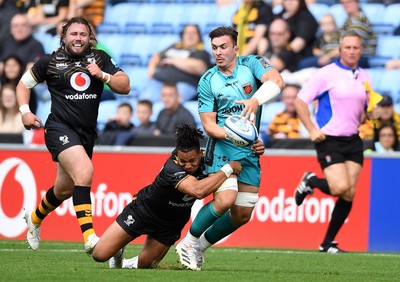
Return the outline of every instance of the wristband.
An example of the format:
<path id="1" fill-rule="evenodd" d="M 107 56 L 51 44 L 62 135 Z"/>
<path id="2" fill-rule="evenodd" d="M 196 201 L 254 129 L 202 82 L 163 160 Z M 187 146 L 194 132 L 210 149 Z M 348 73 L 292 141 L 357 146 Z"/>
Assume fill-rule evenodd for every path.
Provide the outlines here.
<path id="1" fill-rule="evenodd" d="M 31 111 L 28 104 L 24 104 L 20 106 L 19 109 L 21 116 L 22 117 L 26 114 L 31 112 Z"/>
<path id="2" fill-rule="evenodd" d="M 225 173 L 225 174 L 228 179 L 233 172 L 233 169 L 232 168 L 229 164 L 225 164 L 220 170 Z"/>
<path id="3" fill-rule="evenodd" d="M 102 78 L 103 82 L 107 83 L 106 84 L 110 82 L 111 76 L 109 73 L 103 72 L 102 73 Z M 105 82 L 104 80 L 105 76 L 107 76 L 108 74 L 108 78 Z"/>
<path id="4" fill-rule="evenodd" d="M 261 86 L 255 93 L 253 96 L 254 97 L 258 100 L 260 106 L 273 99 L 279 95 L 281 91 L 280 87 L 275 83 L 271 81 L 265 81 Z"/>

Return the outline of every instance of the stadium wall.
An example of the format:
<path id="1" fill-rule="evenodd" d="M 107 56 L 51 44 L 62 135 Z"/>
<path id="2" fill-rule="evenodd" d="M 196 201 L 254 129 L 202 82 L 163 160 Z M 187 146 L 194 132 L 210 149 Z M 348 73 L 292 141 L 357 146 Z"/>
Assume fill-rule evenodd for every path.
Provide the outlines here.
<path id="1" fill-rule="evenodd" d="M 293 198 L 293 191 L 305 170 L 312 170 L 322 177 L 322 173 L 316 160 L 314 152 L 309 150 L 268 150 L 267 154 L 261 157 L 262 175 L 260 197 L 250 222 L 220 242 L 218 246 L 235 247 L 254 247 L 298 249 L 316 249 L 324 236 L 335 201 L 334 198 L 324 195 L 316 190 L 313 197 L 308 197 L 302 206 L 296 207 Z M 357 195 L 350 215 L 337 238 L 342 248 L 351 251 L 369 251 L 400 252 L 400 227 L 398 219 L 400 212 L 400 179 L 398 175 L 400 164 L 400 156 L 369 154 L 366 158 L 357 189 Z M 97 233 L 101 235 L 138 190 L 152 181 L 170 152 L 172 148 L 139 148 L 103 147 L 96 148 L 93 160 L 95 168 L 95 174 L 92 187 L 93 221 Z M 26 228 L 23 218 L 23 208 L 34 209 L 47 189 L 53 185 L 56 166 L 45 148 L 27 148 L 23 146 L 11 146 L 1 145 L 0 150 L 0 239 L 24 239 Z M 71 199 L 64 203 L 46 219 L 41 231 L 42 240 L 71 241 L 82 241 L 80 230 L 76 220 Z M 210 196 L 201 201 L 197 201 L 193 209 L 192 218 L 196 215 L 202 204 L 211 200 Z M 143 243 L 145 238 L 139 238 L 133 243 Z M 188 224 L 182 234 L 187 232 Z"/>

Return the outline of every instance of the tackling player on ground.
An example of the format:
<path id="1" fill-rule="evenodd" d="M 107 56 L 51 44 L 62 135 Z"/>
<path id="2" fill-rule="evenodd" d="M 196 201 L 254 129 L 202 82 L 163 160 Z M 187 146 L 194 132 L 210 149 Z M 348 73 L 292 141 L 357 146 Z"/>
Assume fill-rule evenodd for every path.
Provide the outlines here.
<path id="1" fill-rule="evenodd" d="M 85 244 L 85 250 L 89 255 L 98 239 L 93 228 L 90 192 L 94 170 L 91 159 L 93 151 L 94 142 L 97 137 L 96 128 L 99 105 L 105 81 L 114 93 L 128 94 L 130 90 L 129 77 L 116 66 L 110 57 L 103 51 L 95 49 L 96 39 L 89 24 L 84 18 L 77 17 L 71 19 L 63 26 L 60 38 L 61 47 L 51 54 L 44 56 L 27 72 L 22 77 L 17 87 L 17 97 L 24 126 L 28 130 L 42 126 L 42 122 L 28 107 L 32 87 L 45 81 L 51 94 L 51 111 L 44 126 L 46 146 L 51 154 L 53 161 L 57 162 L 57 173 L 54 186 L 47 191 L 36 210 L 31 213 L 27 210 L 24 217 L 28 226 L 27 241 L 31 249 L 35 250 L 39 249 L 40 235 L 40 226 L 47 215 L 58 207 L 65 200 L 72 196 L 74 207 L 83 236 Z"/>
<path id="2" fill-rule="evenodd" d="M 158 264 L 164 257 L 170 248 L 180 237 L 182 230 L 190 218 L 191 209 L 196 199 L 201 199 L 212 193 L 231 175 L 239 175 L 242 166 L 236 161 L 231 161 L 214 174 L 208 177 L 204 174 L 203 152 L 200 148 L 200 138 L 204 138 L 202 132 L 186 124 L 177 128 L 176 135 L 176 147 L 153 182 L 139 191 L 133 198 L 132 202 L 126 206 L 122 212 L 101 237 L 92 254 L 94 260 L 101 262 L 109 260 L 110 268 L 156 268 Z M 144 246 L 139 255 L 129 259 L 123 259 L 124 248 L 129 242 L 142 235 L 147 235 Z M 264 149 L 261 142 L 258 147 L 261 153 Z"/>
<path id="3" fill-rule="evenodd" d="M 252 55 L 237 57 L 238 50 L 237 41 L 238 32 L 233 27 L 219 27 L 210 32 L 212 51 L 216 66 L 210 69 L 201 77 L 198 88 L 198 108 L 203 127 L 209 137 L 206 150 L 205 161 L 207 173 L 215 173 L 228 162 L 234 160 L 240 161 L 243 168 L 241 173 L 238 177 L 232 176 L 226 180 L 214 194 L 214 200 L 205 205 L 199 212 L 186 237 L 178 244 L 176 248 L 181 264 L 191 270 L 201 270 L 205 250 L 249 221 L 258 197 L 260 182 L 260 171 L 259 156 L 253 153 L 250 146 L 238 147 L 226 139 L 225 132 L 223 128 L 227 114 L 237 114 L 243 116 L 245 120 L 250 119 L 258 127 L 261 115 L 260 106 L 278 96 L 285 85 L 278 71 L 269 64 L 263 57 Z"/>

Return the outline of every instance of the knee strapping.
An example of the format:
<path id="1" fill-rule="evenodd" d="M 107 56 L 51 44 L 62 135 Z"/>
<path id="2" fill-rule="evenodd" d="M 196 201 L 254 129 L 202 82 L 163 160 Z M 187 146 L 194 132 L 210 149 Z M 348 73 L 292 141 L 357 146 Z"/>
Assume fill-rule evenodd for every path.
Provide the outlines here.
<path id="1" fill-rule="evenodd" d="M 227 178 L 223 184 L 215 191 L 215 194 L 222 191 L 227 190 L 233 190 L 238 191 L 238 187 L 237 178 Z"/>
<path id="2" fill-rule="evenodd" d="M 235 205 L 239 206 L 250 207 L 254 207 L 257 202 L 259 197 L 258 194 L 254 193 L 246 192 L 238 192 L 238 194 L 236 200 Z"/>

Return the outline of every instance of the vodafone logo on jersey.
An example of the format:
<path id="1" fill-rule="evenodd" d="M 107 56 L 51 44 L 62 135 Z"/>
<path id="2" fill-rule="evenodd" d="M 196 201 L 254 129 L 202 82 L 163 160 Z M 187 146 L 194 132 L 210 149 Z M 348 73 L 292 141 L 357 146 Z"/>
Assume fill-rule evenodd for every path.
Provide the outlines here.
<path id="1" fill-rule="evenodd" d="M 0 163 L 0 235 L 10 238 L 18 236 L 26 230 L 26 225 L 23 219 L 24 211 L 23 207 L 31 210 L 35 208 L 37 199 L 36 181 L 32 171 L 28 164 L 19 158 L 9 158 Z"/>
<path id="2" fill-rule="evenodd" d="M 89 76 L 85 73 L 81 72 L 75 72 L 71 77 L 70 81 L 71 85 L 75 90 L 80 91 L 85 91 L 89 86 L 91 82 L 91 80 Z"/>

